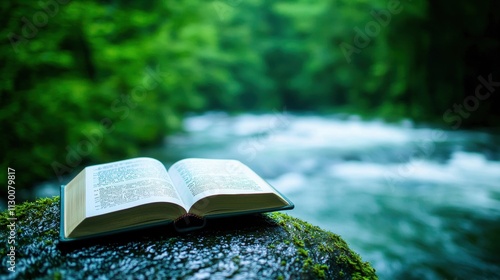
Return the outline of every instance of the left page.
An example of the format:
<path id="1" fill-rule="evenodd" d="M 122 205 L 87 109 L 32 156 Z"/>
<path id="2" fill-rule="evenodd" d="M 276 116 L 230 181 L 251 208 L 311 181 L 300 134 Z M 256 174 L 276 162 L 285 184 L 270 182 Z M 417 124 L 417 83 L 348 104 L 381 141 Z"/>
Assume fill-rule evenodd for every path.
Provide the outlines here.
<path id="1" fill-rule="evenodd" d="M 169 202 L 179 205 L 184 208 L 182 201 L 162 163 L 152 158 L 137 158 L 105 164 L 92 166 L 86 168 L 86 217 L 96 216 L 133 207 L 149 203 L 162 202 Z"/>

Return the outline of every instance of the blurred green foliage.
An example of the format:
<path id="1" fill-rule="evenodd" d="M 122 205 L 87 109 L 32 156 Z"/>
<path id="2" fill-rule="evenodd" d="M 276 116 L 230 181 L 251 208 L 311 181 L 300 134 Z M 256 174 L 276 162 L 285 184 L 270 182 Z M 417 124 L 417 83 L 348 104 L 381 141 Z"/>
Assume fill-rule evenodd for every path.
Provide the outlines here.
<path id="1" fill-rule="evenodd" d="M 1 14 L 0 77 L 2 167 L 24 168 L 17 184 L 26 185 L 80 168 L 90 162 L 109 161 L 136 155 L 143 146 L 157 143 L 166 135 L 180 128 L 183 113 L 191 111 L 218 110 L 236 111 L 281 109 L 326 112 L 347 112 L 393 119 L 407 117 L 421 121 L 443 122 L 453 126 L 498 126 L 500 113 L 494 109 L 500 105 L 498 92 L 481 101 L 469 117 L 453 110 L 453 104 L 463 104 L 466 97 L 473 94 L 480 83 L 478 76 L 498 82 L 500 15 L 499 1 L 483 1 L 479 3 L 461 0 L 450 3 L 442 1 L 352 0 L 279 1 L 275 0 L 167 1 L 88 0 L 76 1 L 43 0 L 39 1 L 3 1 L 0 5 Z M 1 172 L 0 181 L 5 181 L 5 172 Z"/>

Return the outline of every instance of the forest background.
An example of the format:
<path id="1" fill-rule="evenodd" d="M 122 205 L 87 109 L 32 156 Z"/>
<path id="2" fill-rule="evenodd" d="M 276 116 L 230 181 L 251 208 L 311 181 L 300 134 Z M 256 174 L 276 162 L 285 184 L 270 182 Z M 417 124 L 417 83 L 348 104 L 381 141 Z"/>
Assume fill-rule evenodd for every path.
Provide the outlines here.
<path id="1" fill-rule="evenodd" d="M 474 1 L 320 0 L 266 1 L 252 0 L 204 1 L 132 1 L 120 0 L 98 1 L 43 0 L 39 1 L 1 1 L 0 84 L 1 168 L 19 167 L 16 183 L 18 188 L 29 187 L 44 180 L 64 177 L 89 164 L 106 162 L 134 156 L 146 147 L 159 144 L 166 136 L 182 129 L 182 119 L 186 114 L 217 110 L 233 113 L 280 111 L 357 114 L 367 118 L 377 117 L 392 121 L 408 118 L 421 123 L 431 123 L 447 129 L 467 128 L 471 129 L 498 128 L 500 124 L 500 58 L 500 1 Z M 7 172 L 1 172 L 0 181 L 7 182 Z"/>

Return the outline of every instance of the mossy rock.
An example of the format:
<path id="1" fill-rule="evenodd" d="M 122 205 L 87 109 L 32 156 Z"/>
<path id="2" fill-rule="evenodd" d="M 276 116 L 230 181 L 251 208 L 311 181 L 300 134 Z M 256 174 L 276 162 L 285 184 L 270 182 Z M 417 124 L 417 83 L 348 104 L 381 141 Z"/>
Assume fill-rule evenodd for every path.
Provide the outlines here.
<path id="1" fill-rule="evenodd" d="M 0 249 L 2 264 L 1 278 L 23 279 L 34 278 L 64 279 L 69 278 L 93 278 L 138 279 L 155 277 L 159 279 L 174 278 L 219 279 L 224 278 L 247 279 L 316 279 L 320 278 L 335 279 L 377 279 L 374 269 L 351 250 L 339 236 L 282 213 L 263 214 L 214 220 L 209 221 L 204 229 L 182 234 L 175 232 L 171 227 L 165 226 L 143 231 L 112 236 L 64 247 L 59 242 L 59 197 L 50 199 L 46 198 L 16 206 L 16 227 L 15 272 L 9 272 L 9 249 L 7 242 L 10 232 L 7 226 L 9 217 L 7 212 L 1 213 L 1 226 L 0 239 L 5 241 Z"/>

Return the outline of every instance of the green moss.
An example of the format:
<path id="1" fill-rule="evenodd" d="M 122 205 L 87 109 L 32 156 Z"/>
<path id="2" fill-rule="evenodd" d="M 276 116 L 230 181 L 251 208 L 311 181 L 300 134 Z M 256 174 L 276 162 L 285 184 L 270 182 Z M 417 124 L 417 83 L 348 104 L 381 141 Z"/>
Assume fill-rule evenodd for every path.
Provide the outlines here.
<path id="1" fill-rule="evenodd" d="M 308 251 L 302 248 L 298 248 L 298 253 L 299 255 L 304 257 L 308 257 L 309 254 Z"/>
<path id="2" fill-rule="evenodd" d="M 352 274 L 352 279 L 372 279 L 367 276 L 375 275 L 375 269 L 367 262 L 363 262 L 360 256 L 356 253 L 351 251 L 348 247 L 347 243 L 343 240 L 337 235 L 330 233 L 330 239 L 333 240 L 336 247 L 341 249 L 340 252 L 344 252 L 343 254 L 339 255 L 336 262 L 340 264 L 344 263 L 348 264 L 355 269 Z"/>
<path id="3" fill-rule="evenodd" d="M 324 279 L 326 276 L 326 272 L 328 269 L 329 268 L 328 265 L 324 264 L 316 264 L 312 267 L 312 271 L 320 278 Z"/>
<path id="4" fill-rule="evenodd" d="M 34 217 L 39 218 L 43 218 L 43 213 L 48 207 L 54 203 L 59 203 L 59 196 L 56 196 L 52 198 L 41 198 L 33 202 L 25 202 L 20 204 L 16 204 L 14 211 L 15 216 L 18 221 L 24 219 L 30 212 Z M 5 226 L 9 223 L 8 218 L 12 218 L 8 210 L 7 210 L 0 213 L 0 226 Z"/>
<path id="5" fill-rule="evenodd" d="M 279 225 L 280 225 L 293 236 L 293 242 L 296 247 L 299 256 L 304 257 L 302 265 L 303 269 L 307 270 L 311 270 L 320 278 L 325 278 L 329 269 L 328 265 L 324 263 L 314 263 L 310 256 L 310 251 L 314 251 L 330 253 L 336 252 L 336 257 L 335 262 L 341 267 L 346 267 L 351 274 L 353 279 L 378 279 L 372 266 L 367 262 L 363 262 L 358 254 L 352 251 L 344 240 L 340 236 L 327 231 L 327 237 L 325 241 L 318 244 L 308 251 L 304 248 L 306 244 L 310 244 L 309 240 L 316 238 L 316 233 L 324 232 L 321 228 L 279 212 L 267 214 Z M 339 275 L 343 276 L 347 272 L 340 270 Z M 299 234 L 304 232 L 307 234 Z"/>
<path id="6" fill-rule="evenodd" d="M 328 246 L 327 244 L 322 243 L 318 245 L 318 249 L 322 252 L 332 253 L 334 251 L 333 248 Z"/>
<path id="7" fill-rule="evenodd" d="M 300 230 L 301 229 L 301 225 L 297 222 L 296 221 L 292 221 L 292 225 L 296 228 L 294 229 Z"/>
<path id="8" fill-rule="evenodd" d="M 314 264 L 313 260 L 310 258 L 308 258 L 304 260 L 302 268 L 305 270 L 306 270 L 310 268 L 312 268 L 310 267 L 314 265 Z"/>
<path id="9" fill-rule="evenodd" d="M 359 266 L 357 266 L 357 271 L 352 274 L 352 279 L 355 280 L 365 280 L 372 279 L 371 276 L 375 274 L 375 271 L 368 262 L 364 262 Z"/>
<path id="10" fill-rule="evenodd" d="M 281 263 L 282 266 L 284 266 L 288 263 L 284 260 L 282 260 Z"/>
<path id="11" fill-rule="evenodd" d="M 297 245 L 299 247 L 304 247 L 305 245 L 304 241 L 300 239 L 296 238 L 294 238 L 294 241 L 293 239 L 295 245 Z"/>

